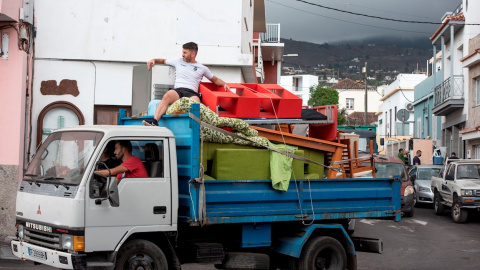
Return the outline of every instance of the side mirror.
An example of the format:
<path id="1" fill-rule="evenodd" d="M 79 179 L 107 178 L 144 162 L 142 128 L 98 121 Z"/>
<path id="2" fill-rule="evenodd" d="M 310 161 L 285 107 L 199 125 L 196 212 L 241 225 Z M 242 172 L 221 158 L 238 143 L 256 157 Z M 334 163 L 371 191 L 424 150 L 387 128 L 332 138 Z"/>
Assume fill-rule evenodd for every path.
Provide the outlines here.
<path id="1" fill-rule="evenodd" d="M 448 175 L 448 173 L 445 177 L 445 180 L 454 180 L 454 179 L 453 175 Z"/>
<path id="2" fill-rule="evenodd" d="M 120 203 L 119 198 L 118 185 L 117 181 L 115 177 L 110 177 L 108 181 L 108 191 L 107 197 L 109 202 L 112 207 L 119 207 Z"/>

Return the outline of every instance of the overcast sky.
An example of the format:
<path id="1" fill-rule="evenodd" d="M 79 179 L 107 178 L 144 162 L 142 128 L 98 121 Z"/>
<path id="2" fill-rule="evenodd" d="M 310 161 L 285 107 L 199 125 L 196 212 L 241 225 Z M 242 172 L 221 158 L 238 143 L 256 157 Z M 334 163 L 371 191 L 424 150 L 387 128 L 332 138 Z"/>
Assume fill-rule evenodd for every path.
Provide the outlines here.
<path id="1" fill-rule="evenodd" d="M 440 25 L 394 22 L 349 14 L 326 9 L 293 0 L 265 0 L 267 23 L 281 23 L 281 37 L 301 41 L 306 41 L 318 43 L 363 39 L 373 37 L 402 37 L 407 38 L 412 37 L 429 39 Z M 444 13 L 454 11 L 462 1 L 458 0 L 304 0 L 308 2 L 351 12 L 394 19 L 413 21 L 424 21 L 440 23 Z"/>

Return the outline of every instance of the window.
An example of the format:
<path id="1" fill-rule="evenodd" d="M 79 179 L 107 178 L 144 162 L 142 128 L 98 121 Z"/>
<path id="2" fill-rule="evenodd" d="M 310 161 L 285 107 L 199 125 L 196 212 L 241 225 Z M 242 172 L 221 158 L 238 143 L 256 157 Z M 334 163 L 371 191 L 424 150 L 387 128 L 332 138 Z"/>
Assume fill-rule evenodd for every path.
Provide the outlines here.
<path id="1" fill-rule="evenodd" d="M 480 105 L 480 78 L 477 78 L 476 81 L 476 105 Z"/>
<path id="2" fill-rule="evenodd" d="M 353 110 L 354 108 L 354 99 L 352 98 L 347 98 L 346 101 L 346 109 L 350 109 Z"/>

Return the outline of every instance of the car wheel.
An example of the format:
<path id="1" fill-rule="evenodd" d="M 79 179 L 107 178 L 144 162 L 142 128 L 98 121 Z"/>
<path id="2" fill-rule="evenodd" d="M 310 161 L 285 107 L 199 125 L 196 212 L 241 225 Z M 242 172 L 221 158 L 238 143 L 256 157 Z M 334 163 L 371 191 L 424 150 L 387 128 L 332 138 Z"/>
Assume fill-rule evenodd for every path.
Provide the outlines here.
<path id="1" fill-rule="evenodd" d="M 320 237 L 316 237 L 312 239 L 304 246 L 300 259 L 295 260 L 296 265 L 295 269 L 301 270 L 322 269 L 328 269 L 341 270 L 346 269 L 346 264 L 347 260 L 346 253 L 341 243 L 337 240 L 331 237 L 322 236 Z"/>
<path id="2" fill-rule="evenodd" d="M 436 215 L 443 215 L 444 213 L 444 206 L 441 202 L 440 196 L 437 191 L 434 195 L 434 211 Z"/>
<path id="3" fill-rule="evenodd" d="M 409 212 L 405 212 L 404 215 L 406 217 L 413 217 L 414 215 L 414 208 L 415 210 L 414 206 L 412 206 L 410 211 Z"/>
<path id="4" fill-rule="evenodd" d="M 144 240 L 133 240 L 124 244 L 124 245 L 120 250 L 117 256 L 117 260 L 116 262 L 115 269 L 141 269 L 164 270 L 168 269 L 167 259 L 161 249 L 156 245 L 151 242 Z"/>
<path id="5" fill-rule="evenodd" d="M 466 209 L 462 209 L 459 204 L 457 200 L 455 200 L 452 206 L 451 213 L 452 218 L 455 223 L 465 223 L 467 219 L 468 215 L 468 211 Z"/>

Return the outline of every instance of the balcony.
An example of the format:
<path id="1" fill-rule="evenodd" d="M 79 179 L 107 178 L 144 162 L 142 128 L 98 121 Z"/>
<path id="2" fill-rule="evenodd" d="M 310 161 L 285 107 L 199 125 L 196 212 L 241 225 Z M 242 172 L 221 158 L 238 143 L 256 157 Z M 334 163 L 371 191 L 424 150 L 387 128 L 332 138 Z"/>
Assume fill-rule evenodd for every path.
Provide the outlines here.
<path id="1" fill-rule="evenodd" d="M 463 75 L 454 75 L 446 79 L 441 84 L 436 86 L 434 90 L 434 106 L 432 110 L 433 114 L 440 116 L 445 116 L 455 111 L 464 107 L 464 80 Z"/>
<path id="2" fill-rule="evenodd" d="M 260 34 L 261 42 L 264 43 L 280 43 L 280 24 L 267 24 L 266 29 L 268 30 L 264 33 L 262 33 Z"/>

